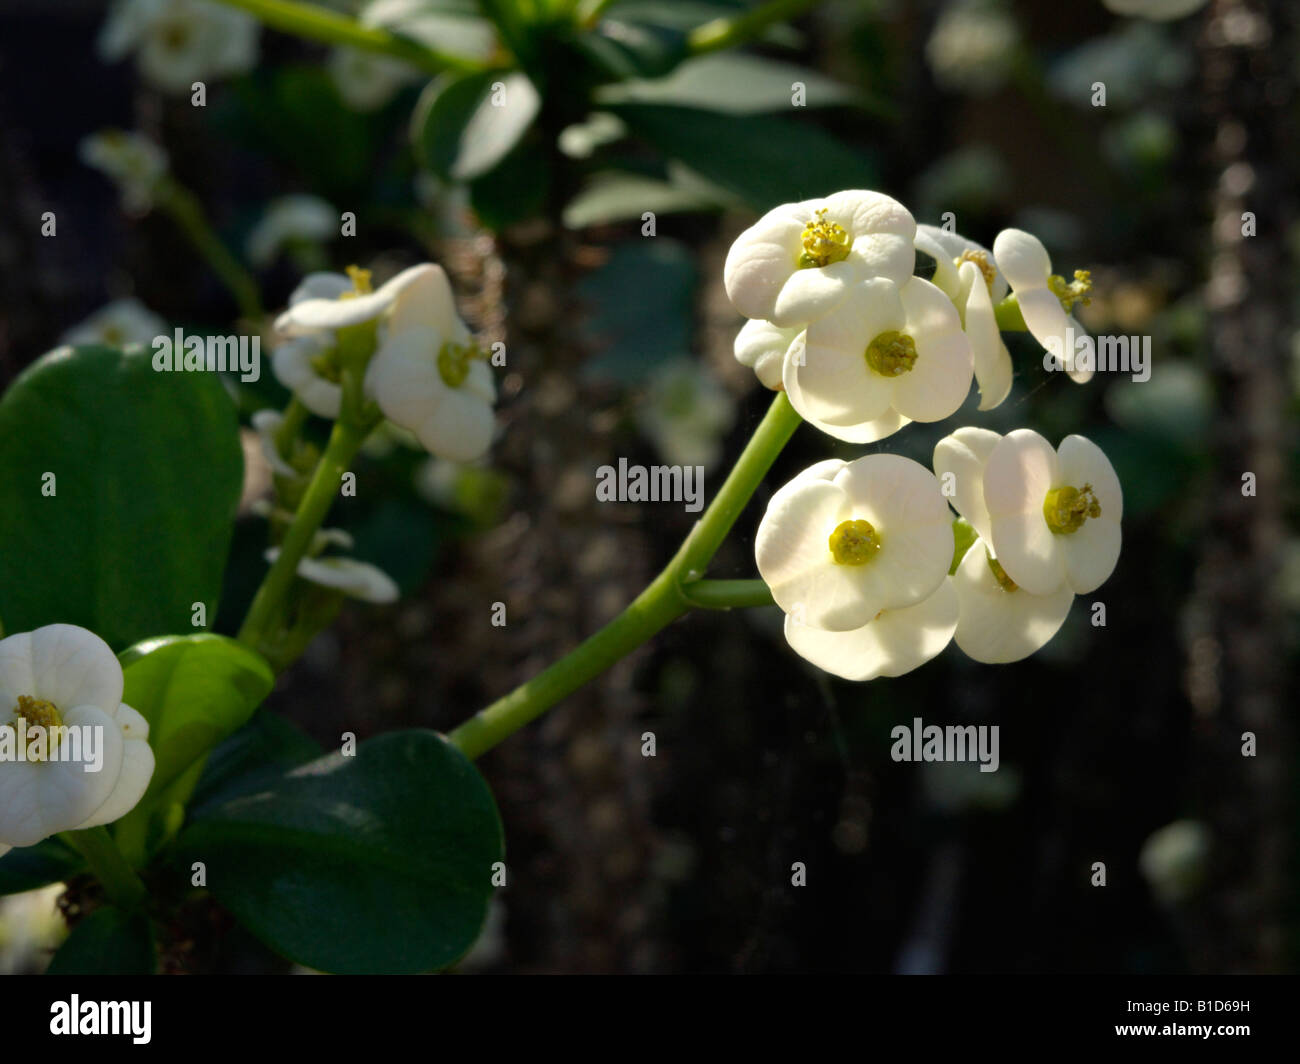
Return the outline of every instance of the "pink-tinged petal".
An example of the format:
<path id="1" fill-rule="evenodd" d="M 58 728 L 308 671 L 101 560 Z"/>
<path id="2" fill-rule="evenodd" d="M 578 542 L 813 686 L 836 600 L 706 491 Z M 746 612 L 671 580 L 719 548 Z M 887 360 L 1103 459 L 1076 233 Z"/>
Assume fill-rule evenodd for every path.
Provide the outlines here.
<path id="1" fill-rule="evenodd" d="M 785 620 L 785 635 L 791 647 L 809 662 L 832 674 L 852 681 L 865 681 L 880 677 L 896 677 L 911 671 L 938 655 L 950 641 L 958 621 L 958 597 L 946 579 L 930 596 L 913 606 L 883 612 L 864 626 L 850 631 L 831 632 L 800 625 L 788 614 Z"/>
<path id="2" fill-rule="evenodd" d="M 984 469 L 988 458 L 1002 436 L 989 430 L 967 426 L 959 429 L 939 442 L 934 449 L 933 466 L 942 486 L 947 481 L 946 474 L 951 474 L 952 493 L 948 497 L 956 511 L 971 524 L 981 538 L 989 540 L 989 515 L 984 499 Z"/>
<path id="3" fill-rule="evenodd" d="M 1070 609 L 1075 595 L 1066 584 L 1047 595 L 1034 595 L 1023 589 L 1005 591 L 990 568 L 985 542 L 977 540 L 969 549 L 952 580 L 961 606 L 955 637 L 956 644 L 969 657 L 982 663 L 999 664 L 1021 660 L 1044 646 L 1058 631 Z"/>
<path id="4" fill-rule="evenodd" d="M 1050 258 L 1041 242 L 1029 233 L 1018 229 L 1007 229 L 999 233 L 993 244 L 993 255 L 998 268 L 1017 295 L 1022 291 L 1045 287 L 1047 279 L 1051 272 Z"/>

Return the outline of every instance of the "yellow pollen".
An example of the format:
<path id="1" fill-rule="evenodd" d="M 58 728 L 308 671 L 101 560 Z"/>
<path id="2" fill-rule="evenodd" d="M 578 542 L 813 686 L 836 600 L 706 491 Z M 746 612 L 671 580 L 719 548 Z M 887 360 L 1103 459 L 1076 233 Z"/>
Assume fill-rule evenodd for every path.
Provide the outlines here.
<path id="1" fill-rule="evenodd" d="M 826 220 L 827 207 L 816 212 L 816 218 L 808 222 L 801 234 L 802 253 L 798 261 L 799 268 L 820 268 L 847 258 L 852 242 L 846 230 L 840 224 Z"/>
<path id="2" fill-rule="evenodd" d="M 1066 282 L 1061 275 L 1051 275 L 1048 279 L 1048 286 L 1061 302 L 1063 308 L 1069 313 L 1077 302 L 1085 306 L 1090 305 L 1091 297 L 1087 294 L 1092 288 L 1090 270 L 1074 270 L 1073 282 Z"/>
<path id="3" fill-rule="evenodd" d="M 353 284 L 353 290 L 340 294 L 339 299 L 351 299 L 361 295 L 369 294 L 373 291 L 371 281 L 372 271 L 361 268 L 355 265 L 350 265 L 344 270 Z"/>
<path id="4" fill-rule="evenodd" d="M 882 547 L 881 538 L 870 522 L 862 519 L 844 521 L 836 527 L 829 537 L 828 545 L 834 560 L 837 564 L 857 566 L 871 561 Z"/>
<path id="5" fill-rule="evenodd" d="M 1068 485 L 1048 491 L 1043 504 L 1043 514 L 1050 530 L 1055 534 L 1071 534 L 1079 530 L 1087 519 L 1101 517 L 1101 507 L 1090 484 L 1085 484 L 1080 490 Z"/>
<path id="6" fill-rule="evenodd" d="M 446 341 L 440 349 L 436 360 L 440 376 L 449 387 L 456 388 L 461 386 L 467 378 L 472 361 L 483 356 L 476 344 L 472 342 L 468 345 L 462 345 L 452 341 Z"/>
<path id="7" fill-rule="evenodd" d="M 996 272 L 988 257 L 987 253 L 981 250 L 968 249 L 962 252 L 960 256 L 954 260 L 954 264 L 958 269 L 966 262 L 972 262 L 979 268 L 990 291 L 992 290 L 996 276 Z"/>
<path id="8" fill-rule="evenodd" d="M 917 354 L 914 339 L 907 334 L 892 330 L 881 333 L 872 340 L 865 352 L 865 358 L 868 366 L 878 374 L 885 377 L 897 377 L 911 370 L 916 362 Z"/>
<path id="9" fill-rule="evenodd" d="M 1014 592 L 1019 590 L 1019 586 L 1011 579 L 997 560 L 985 548 L 989 567 L 1002 590 L 1006 592 Z"/>
<path id="10" fill-rule="evenodd" d="M 63 720 L 56 706 L 48 701 L 24 695 L 19 695 L 14 711 L 16 716 L 24 718 L 29 728 L 39 727 L 45 730 L 47 755 L 53 755 L 57 742 L 57 733 L 50 730 L 62 726 Z M 37 740 L 28 736 L 28 751 Z M 29 754 L 29 760 L 33 759 Z"/>

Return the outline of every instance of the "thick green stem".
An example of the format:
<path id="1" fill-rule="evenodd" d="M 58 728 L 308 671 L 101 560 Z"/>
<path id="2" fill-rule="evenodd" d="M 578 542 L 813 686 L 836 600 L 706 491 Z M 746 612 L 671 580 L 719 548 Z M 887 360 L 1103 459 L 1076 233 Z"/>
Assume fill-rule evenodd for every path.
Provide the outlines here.
<path id="1" fill-rule="evenodd" d="M 688 38 L 688 50 L 690 54 L 697 55 L 737 46 L 757 37 L 773 23 L 796 17 L 814 5 L 818 0 L 771 0 L 739 16 L 715 19 L 692 30 Z"/>
<path id="2" fill-rule="evenodd" d="M 242 317 L 251 323 L 259 323 L 263 315 L 257 283 L 216 234 L 209 223 L 198 199 L 192 192 L 170 179 L 166 179 L 160 184 L 157 194 L 157 204 L 168 213 L 203 257 L 235 299 Z"/>
<path id="3" fill-rule="evenodd" d="M 1022 332 L 1027 331 L 1027 326 L 1024 320 L 1022 312 L 1015 294 L 1010 294 L 994 307 L 996 323 L 1000 331 L 1013 331 Z"/>
<path id="4" fill-rule="evenodd" d="M 218 0 L 228 6 L 244 10 L 269 27 L 304 38 L 328 44 L 347 46 L 370 52 L 388 55 L 405 61 L 427 73 L 437 73 L 447 70 L 470 71 L 480 69 L 480 65 L 472 60 L 438 51 L 378 26 L 365 25 L 357 20 L 317 5 L 289 0 Z"/>
<path id="5" fill-rule="evenodd" d="M 640 646 L 693 606 L 713 608 L 770 604 L 772 598 L 757 591 L 761 581 L 706 581 L 699 578 L 801 420 L 783 393 L 779 393 L 720 490 L 668 565 L 622 613 L 566 656 L 453 730 L 447 738 L 471 760 L 481 755 Z"/>
<path id="6" fill-rule="evenodd" d="M 61 838 L 85 858 L 93 874 L 103 887 L 108 898 L 120 908 L 127 910 L 138 908 L 147 896 L 147 891 L 142 881 L 123 856 L 106 827 L 100 826 L 83 830 L 62 833 Z"/>
<path id="7" fill-rule="evenodd" d="M 343 475 L 367 434 L 367 429 L 341 421 L 335 424 L 330 439 L 280 546 L 280 553 L 272 565 L 256 595 L 238 635 L 240 641 L 259 651 L 280 624 L 288 594 L 295 578 L 298 564 L 307 552 L 315 534 L 338 494 Z"/>

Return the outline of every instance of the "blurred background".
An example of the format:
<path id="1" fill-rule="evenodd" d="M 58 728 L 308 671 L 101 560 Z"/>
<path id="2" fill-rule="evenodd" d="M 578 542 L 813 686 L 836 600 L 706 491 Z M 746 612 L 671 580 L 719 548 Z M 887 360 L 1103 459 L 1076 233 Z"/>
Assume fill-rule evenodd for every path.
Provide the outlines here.
<path id="1" fill-rule="evenodd" d="M 1112 459 L 1125 490 L 1125 544 L 1117 570 L 1037 656 L 1012 666 L 977 666 L 953 647 L 908 677 L 856 686 L 821 675 L 785 646 L 776 609 L 694 614 L 480 761 L 505 821 L 510 879 L 464 972 L 1277 972 L 1297 967 L 1296 695 L 1300 546 L 1295 527 L 1300 339 L 1297 329 L 1297 16 L 1288 0 L 1217 0 L 1178 20 L 1121 17 L 1096 0 L 848 0 L 800 5 L 738 49 L 714 49 L 681 63 L 677 43 L 695 27 L 747 9 L 739 0 L 616 0 L 590 35 L 555 21 L 522 65 L 539 90 L 537 116 L 487 167 L 456 181 L 439 140 L 449 104 L 425 70 L 247 25 L 205 23 L 201 0 L 122 47 L 106 29 L 106 5 L 93 0 L 5 0 L 0 30 L 0 384 L 63 339 L 144 340 L 177 326 L 196 333 L 258 327 L 193 247 L 177 212 L 129 200 L 87 160 L 84 138 L 110 127 L 148 136 L 274 311 L 306 271 L 362 263 L 385 275 L 426 258 L 443 264 L 479 337 L 506 343 L 498 442 L 484 465 L 460 468 L 386 440 L 368 447 L 358 498 L 340 500 L 332 517 L 407 593 L 394 607 L 352 606 L 283 678 L 268 704 L 326 746 L 401 726 L 448 729 L 561 655 L 619 611 L 672 554 L 694 519 L 677 504 L 595 504 L 595 468 L 618 462 L 703 464 L 711 496 L 770 401 L 730 349 L 741 322 L 722 291 L 721 265 L 731 239 L 771 205 L 851 187 L 873 187 L 987 245 L 1007 225 L 1038 234 L 1061 272 L 1092 269 L 1095 300 L 1078 314 L 1091 331 L 1152 337 L 1151 380 L 1104 373 L 1082 388 L 1046 371 L 1030 337 L 1010 335 L 1016 386 L 999 409 L 911 427 L 873 447 L 929 462 L 934 442 L 960 424 L 1090 436 Z M 493 29 L 472 0 L 383 0 L 331 5 L 463 57 L 500 57 Z M 1000 725 L 1001 769 L 890 761 L 890 728 L 918 717 L 927 723 Z M 753 534 L 770 492 L 812 461 L 863 453 L 801 428 L 717 558 L 711 576 L 753 577 Z M 188 951 L 174 970 L 276 971 L 285 968 L 213 907 L 184 917 Z M 50 894 L 0 902 L 0 971 L 38 969 L 57 930 Z M 265 520 L 246 512 L 236 532 L 218 630 L 233 633 L 264 570 Z M 287 399 L 265 362 L 261 382 L 230 386 L 244 415 Z M 266 492 L 270 478 L 250 432 L 247 504 Z M 339 237 L 340 212 L 356 212 L 356 237 Z M 56 212 L 57 237 L 40 235 L 43 211 Z M 206 80 L 206 107 L 190 103 L 194 79 Z M 791 887 L 792 863 L 806 865 L 807 886 Z"/>

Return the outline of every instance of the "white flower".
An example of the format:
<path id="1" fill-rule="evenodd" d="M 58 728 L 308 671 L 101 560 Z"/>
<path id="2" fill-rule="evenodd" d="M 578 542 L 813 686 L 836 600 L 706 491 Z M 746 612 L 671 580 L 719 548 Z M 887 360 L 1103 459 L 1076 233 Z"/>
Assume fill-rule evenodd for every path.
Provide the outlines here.
<path id="1" fill-rule="evenodd" d="M 110 823 L 129 812 L 143 795 L 154 770 L 154 756 L 148 744 L 148 724 L 138 712 L 121 702 L 124 681 L 121 666 L 108 645 L 88 630 L 65 624 L 57 624 L 0 639 L 0 725 L 19 728 L 19 716 L 26 720 L 27 756 L 40 760 L 0 759 L 0 852 L 14 846 L 30 846 L 53 834 Z M 69 735 L 55 741 L 48 729 L 57 726 L 94 729 L 91 743 L 78 749 Z M 45 728 L 45 742 L 36 742 L 30 729 Z M 9 740 L 16 745 L 17 730 Z"/>
<path id="2" fill-rule="evenodd" d="M 927 224 L 918 224 L 914 241 L 915 248 L 934 260 L 937 269 L 931 281 L 946 293 L 960 308 L 963 301 L 960 297 L 965 287 L 959 272 L 962 265 L 967 262 L 974 263 L 984 276 L 992 302 L 996 304 L 1006 296 L 1009 284 L 998 268 L 992 252 L 978 243 L 955 232 Z"/>
<path id="3" fill-rule="evenodd" d="M 162 148 L 141 134 L 114 129 L 108 129 L 83 137 L 78 146 L 78 156 L 84 164 L 105 174 L 119 188 L 124 208 L 131 214 L 143 214 L 152 208 L 156 189 L 169 170 L 169 157 Z"/>
<path id="4" fill-rule="evenodd" d="M 44 887 L 0 898 L 0 975 L 12 975 L 43 970 L 51 954 L 67 936 L 68 927 L 57 905 L 66 888 L 61 882 Z M 1 853 L 6 847 L 0 846 Z"/>
<path id="5" fill-rule="evenodd" d="M 299 561 L 296 571 L 299 577 L 312 583 L 337 590 L 348 596 L 371 603 L 384 604 L 395 602 L 400 596 L 399 588 L 389 576 L 373 565 L 346 557 L 304 557 Z M 266 561 L 273 563 L 279 556 L 280 548 L 269 548 L 265 553 Z"/>
<path id="6" fill-rule="evenodd" d="M 338 233 L 339 215 L 332 205 L 318 197 L 307 195 L 290 195 L 273 200 L 247 238 L 246 248 L 250 261 L 262 267 L 270 263 L 284 246 L 297 242 L 323 242 Z"/>
<path id="7" fill-rule="evenodd" d="M 758 570 L 781 608 L 809 627 L 841 632 L 862 628 L 883 610 L 897 610 L 917 603 L 931 595 L 944 580 L 953 555 L 953 538 L 950 513 L 934 475 L 914 461 L 895 455 L 876 454 L 847 463 L 833 459 L 814 464 L 774 494 L 756 533 L 755 551 Z"/>
<path id="8" fill-rule="evenodd" d="M 683 359 L 669 362 L 657 368 L 651 375 L 645 399 L 637 408 L 637 420 L 643 432 L 650 438 L 665 461 L 672 465 L 713 467 L 722 456 L 722 438 L 735 422 L 735 402 L 719 382 L 694 362 Z"/>
<path id="9" fill-rule="evenodd" d="M 134 349 L 151 345 L 154 338 L 167 332 L 167 323 L 136 299 L 128 298 L 113 301 L 64 333 L 59 342 L 70 345 L 103 344 L 122 350 Z"/>
<path id="10" fill-rule="evenodd" d="M 259 25 L 253 17 L 209 0 L 118 0 L 109 12 L 98 42 L 99 53 L 105 61 L 116 61 L 134 51 L 140 75 L 161 90 L 177 93 L 190 93 L 193 83 L 249 71 L 257 61 Z"/>
<path id="11" fill-rule="evenodd" d="M 1074 349 L 1073 342 L 1088 335 L 1069 312 L 1077 301 L 1088 304 L 1091 281 L 1088 271 L 1076 270 L 1073 281 L 1067 282 L 1059 275 L 1052 274 L 1050 258 L 1040 240 L 1023 230 L 1010 229 L 1000 232 L 994 242 L 993 253 L 998 267 L 1009 282 L 1029 331 L 1044 348 L 1072 360 Z M 1092 370 L 1071 370 L 1069 376 L 1082 384 L 1092 376 Z"/>
<path id="12" fill-rule="evenodd" d="M 1018 661 L 1036 652 L 1056 634 L 1068 614 L 1075 595 L 1066 583 L 1047 595 L 1037 595 L 1017 586 L 1001 567 L 983 540 L 977 538 L 970 546 L 950 581 L 954 587 L 959 605 L 959 618 L 956 625 L 955 642 L 966 655 L 979 662 L 994 664 Z"/>
<path id="13" fill-rule="evenodd" d="M 272 371 L 280 383 L 293 392 L 308 410 L 319 416 L 330 419 L 337 419 L 341 408 L 342 390 L 337 371 L 333 367 L 329 357 L 334 343 L 325 333 L 296 335 L 277 346 L 272 357 Z"/>
<path id="14" fill-rule="evenodd" d="M 392 309 L 384 338 L 369 365 L 364 386 L 388 419 L 414 433 L 430 453 L 453 461 L 470 462 L 484 454 L 490 445 L 494 428 L 495 387 L 487 361 L 456 312 L 448 279 L 439 266 L 427 264 L 414 268 L 420 272 Z"/>
<path id="15" fill-rule="evenodd" d="M 1140 17 L 1156 21 L 1172 20 L 1184 17 L 1206 5 L 1209 0 L 1102 0 L 1104 6 L 1114 13 L 1127 16 Z"/>
<path id="16" fill-rule="evenodd" d="M 902 418 L 928 422 L 945 419 L 960 407 L 970 389 L 973 355 L 954 304 L 938 287 L 920 278 L 909 278 L 902 286 L 880 279 L 861 282 L 834 310 L 808 325 L 802 358 L 794 351 L 784 361 L 784 385 L 791 403 L 803 418 L 830 435 L 851 442 L 869 442 L 880 437 L 877 421 L 892 413 Z"/>
<path id="17" fill-rule="evenodd" d="M 284 336 L 297 336 L 337 330 L 377 319 L 390 309 L 404 290 L 425 276 L 428 270 L 438 268 L 423 264 L 406 269 L 375 290 L 370 289 L 369 271 L 351 267 L 347 275 L 325 272 L 309 274 L 290 297 L 290 305 L 276 320 L 275 329 Z"/>
<path id="18" fill-rule="evenodd" d="M 1010 72 L 1019 40 L 1018 27 L 1012 15 L 986 0 L 965 0 L 944 8 L 926 45 L 926 57 L 937 81 L 946 88 L 985 95 L 997 89 Z"/>
<path id="19" fill-rule="evenodd" d="M 300 475 L 297 470 L 290 466 L 281 454 L 277 440 L 277 436 L 284 423 L 283 415 L 271 409 L 256 411 L 251 417 L 251 425 L 258 435 L 262 453 L 272 472 L 276 475 L 292 478 L 296 478 Z"/>
<path id="20" fill-rule="evenodd" d="M 734 342 L 734 354 L 737 361 L 753 370 L 763 386 L 773 390 L 781 389 L 783 367 L 787 352 L 802 332 L 801 327 L 782 328 L 760 319 L 749 319 L 740 329 Z"/>
<path id="21" fill-rule="evenodd" d="M 745 317 L 768 320 L 782 327 L 804 325 L 831 310 L 858 281 L 879 277 L 901 284 L 913 272 L 915 223 L 910 213 L 897 201 L 876 192 L 852 190 L 837 193 L 827 198 L 783 205 L 773 209 L 738 237 L 730 249 L 724 266 L 724 283 L 731 302 Z"/>
<path id="22" fill-rule="evenodd" d="M 999 440 L 989 454 L 983 473 L 983 494 L 988 513 L 989 541 L 998 560 L 1014 583 L 1039 596 L 1052 593 L 1064 583 L 1079 594 L 1091 592 L 1108 578 L 1118 559 L 1121 541 L 1122 491 L 1113 467 L 1096 445 L 1079 435 L 1066 436 L 1057 452 L 1038 432 L 1019 428 Z"/>
<path id="23" fill-rule="evenodd" d="M 901 608 L 884 610 L 862 627 L 846 631 L 827 631 L 799 623 L 793 615 L 786 614 L 784 632 L 789 645 L 803 658 L 825 671 L 848 680 L 865 681 L 881 677 L 897 677 L 911 671 L 938 655 L 950 642 L 958 624 L 958 598 L 950 580 L 944 579 L 936 590 L 917 604 Z"/>
<path id="24" fill-rule="evenodd" d="M 989 516 L 984 500 L 984 469 L 989 456 L 1002 437 L 997 432 L 965 425 L 938 442 L 933 452 L 933 469 L 955 509 L 974 529 L 977 535 L 987 542 L 991 539 Z"/>
<path id="25" fill-rule="evenodd" d="M 332 50 L 328 63 L 329 74 L 344 103 L 353 110 L 367 112 L 378 110 L 391 100 L 403 85 L 419 79 L 419 71 L 402 61 L 348 47 Z"/>
<path id="26" fill-rule="evenodd" d="M 1207 826 L 1199 821 L 1185 819 L 1173 822 L 1153 832 L 1144 842 L 1138 856 L 1139 869 L 1160 901 L 1166 904 L 1176 904 L 1194 895 L 1204 885 L 1212 840 Z"/>

